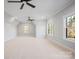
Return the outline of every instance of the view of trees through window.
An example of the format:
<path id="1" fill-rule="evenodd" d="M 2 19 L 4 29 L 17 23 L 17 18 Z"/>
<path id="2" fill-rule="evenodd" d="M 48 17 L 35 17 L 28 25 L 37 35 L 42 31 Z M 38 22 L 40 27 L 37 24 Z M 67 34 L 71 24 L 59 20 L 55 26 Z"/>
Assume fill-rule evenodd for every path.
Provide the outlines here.
<path id="1" fill-rule="evenodd" d="M 66 38 L 75 38 L 75 16 L 73 15 L 74 16 L 70 16 L 66 18 Z"/>

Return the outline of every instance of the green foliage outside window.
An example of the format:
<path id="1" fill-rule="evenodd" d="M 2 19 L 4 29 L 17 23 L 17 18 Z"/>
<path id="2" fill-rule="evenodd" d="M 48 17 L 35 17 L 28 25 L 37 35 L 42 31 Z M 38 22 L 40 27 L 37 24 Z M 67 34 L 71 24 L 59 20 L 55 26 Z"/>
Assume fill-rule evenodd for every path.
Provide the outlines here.
<path id="1" fill-rule="evenodd" d="M 75 16 L 69 16 L 71 17 L 67 17 L 66 20 L 66 38 L 75 38 Z"/>

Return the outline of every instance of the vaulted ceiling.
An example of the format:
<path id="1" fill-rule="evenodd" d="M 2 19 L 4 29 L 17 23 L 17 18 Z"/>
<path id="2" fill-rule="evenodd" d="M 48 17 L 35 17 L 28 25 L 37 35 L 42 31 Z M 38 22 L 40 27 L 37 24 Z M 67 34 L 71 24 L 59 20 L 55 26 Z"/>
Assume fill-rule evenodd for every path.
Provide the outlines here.
<path id="1" fill-rule="evenodd" d="M 5 0 L 4 0 L 5 6 L 4 4 L 5 10 L 5 12 L 14 17 L 16 16 L 17 17 L 20 19 L 24 19 L 28 17 L 29 16 L 37 18 L 41 18 L 40 19 L 42 18 L 49 17 L 54 15 L 58 12 L 62 10 L 64 8 L 71 4 L 74 0 L 33 0 L 30 2 L 36 6 L 36 8 L 31 8 L 30 6 L 26 5 L 25 4 L 22 10 L 20 10 L 20 7 L 22 3 L 8 3 L 8 0 Z M 18 0 L 9 0 L 10 1 L 20 1 Z"/>

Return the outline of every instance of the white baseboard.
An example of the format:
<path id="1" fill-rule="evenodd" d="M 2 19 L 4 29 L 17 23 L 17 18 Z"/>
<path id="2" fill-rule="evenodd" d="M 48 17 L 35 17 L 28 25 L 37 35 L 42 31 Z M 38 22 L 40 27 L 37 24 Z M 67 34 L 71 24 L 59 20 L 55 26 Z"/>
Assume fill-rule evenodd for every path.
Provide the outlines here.
<path id="1" fill-rule="evenodd" d="M 49 39 L 51 43 L 56 45 L 57 46 L 61 48 L 69 51 L 73 53 L 75 53 L 75 50 L 66 46 L 61 43 L 56 41 L 56 40 Z"/>

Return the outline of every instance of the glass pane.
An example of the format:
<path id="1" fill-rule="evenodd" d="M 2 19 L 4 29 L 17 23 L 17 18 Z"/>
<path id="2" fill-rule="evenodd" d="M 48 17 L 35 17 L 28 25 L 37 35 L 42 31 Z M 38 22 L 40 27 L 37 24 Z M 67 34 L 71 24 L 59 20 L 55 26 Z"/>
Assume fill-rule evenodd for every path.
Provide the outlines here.
<path id="1" fill-rule="evenodd" d="M 48 34 L 53 35 L 53 24 L 48 24 Z"/>
<path id="2" fill-rule="evenodd" d="M 26 26 L 25 24 L 24 29 L 24 33 L 27 33 L 29 30 L 29 26 Z"/>
<path id="3" fill-rule="evenodd" d="M 75 16 L 69 16 L 71 17 L 67 17 L 66 22 L 66 37 L 69 38 L 75 38 Z"/>

